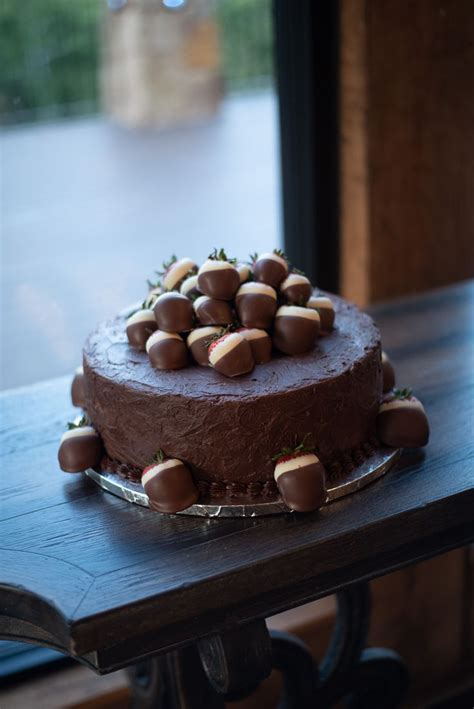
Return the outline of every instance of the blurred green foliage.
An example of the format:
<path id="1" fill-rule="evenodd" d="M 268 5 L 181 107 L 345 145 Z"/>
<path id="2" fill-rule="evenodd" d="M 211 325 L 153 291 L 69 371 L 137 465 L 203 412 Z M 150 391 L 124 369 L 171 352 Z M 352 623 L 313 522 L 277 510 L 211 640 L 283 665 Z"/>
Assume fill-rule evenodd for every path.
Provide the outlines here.
<path id="1" fill-rule="evenodd" d="M 0 0 L 0 123 L 14 123 L 88 114 L 98 111 L 98 84 L 100 20 L 102 11 L 107 11 L 105 0 Z M 223 74 L 229 89 L 268 83 L 272 73 L 271 0 L 215 0 L 216 15 L 220 30 Z"/>
<path id="2" fill-rule="evenodd" d="M 97 97 L 98 35 L 101 4 L 99 0 L 0 0 L 0 118 L 5 122 L 17 122 L 23 120 L 34 120 L 94 111 L 97 107 Z"/>
<path id="3" fill-rule="evenodd" d="M 229 88 L 237 88 L 257 85 L 268 84 L 273 74 L 273 37 L 271 8 L 272 4 L 271 0 L 216 0 L 216 10 L 220 33 L 221 55 L 223 74 Z"/>

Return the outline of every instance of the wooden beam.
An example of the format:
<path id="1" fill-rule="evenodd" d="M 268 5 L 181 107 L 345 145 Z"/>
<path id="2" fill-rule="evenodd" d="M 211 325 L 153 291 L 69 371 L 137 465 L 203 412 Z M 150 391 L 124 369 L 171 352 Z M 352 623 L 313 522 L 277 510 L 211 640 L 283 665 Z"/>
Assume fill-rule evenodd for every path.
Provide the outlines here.
<path id="1" fill-rule="evenodd" d="M 435 287 L 474 276 L 474 93 L 472 83 L 474 72 L 474 4 L 469 0 L 446 1 L 422 0 L 400 3 L 395 0 L 341 0 L 341 129 L 340 152 L 341 174 L 341 289 L 344 295 L 362 304 L 376 300 Z"/>

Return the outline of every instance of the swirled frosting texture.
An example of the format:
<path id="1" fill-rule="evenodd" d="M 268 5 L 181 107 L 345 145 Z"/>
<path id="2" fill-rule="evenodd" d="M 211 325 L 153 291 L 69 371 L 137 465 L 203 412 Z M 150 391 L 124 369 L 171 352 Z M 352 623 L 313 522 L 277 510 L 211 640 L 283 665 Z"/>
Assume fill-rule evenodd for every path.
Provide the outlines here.
<path id="1" fill-rule="evenodd" d="M 167 455 L 181 459 L 190 466 L 197 481 L 233 481 L 245 484 L 273 479 L 272 455 L 311 432 L 320 460 L 328 466 L 343 454 L 364 444 L 375 433 L 375 422 L 382 390 L 382 377 L 379 333 L 372 319 L 341 298 L 332 295 L 336 312 L 336 329 L 320 339 L 312 352 L 297 356 L 274 356 L 269 363 L 258 366 L 249 374 L 230 380 L 212 369 L 191 365 L 178 371 L 157 371 L 151 367 L 146 353 L 134 350 L 128 344 L 123 315 L 102 324 L 89 336 L 84 349 L 85 392 L 87 411 L 102 437 L 108 456 L 131 466 L 145 467 L 160 447 Z"/>

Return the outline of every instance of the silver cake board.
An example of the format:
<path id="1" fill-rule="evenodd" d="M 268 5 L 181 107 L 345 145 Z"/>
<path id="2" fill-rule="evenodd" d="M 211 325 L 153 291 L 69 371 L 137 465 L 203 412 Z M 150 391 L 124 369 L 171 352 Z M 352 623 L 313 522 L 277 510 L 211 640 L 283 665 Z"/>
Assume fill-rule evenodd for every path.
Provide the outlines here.
<path id="1" fill-rule="evenodd" d="M 400 455 L 401 451 L 387 448 L 379 448 L 362 463 L 343 476 L 328 489 L 327 504 L 358 491 L 385 474 L 393 465 Z M 237 499 L 225 499 L 221 503 L 204 501 L 193 505 L 178 514 L 213 518 L 246 517 L 253 517 L 293 512 L 284 503 L 281 498 L 267 501 L 263 498 L 250 502 Z M 115 473 L 103 471 L 99 472 L 89 468 L 85 474 L 103 489 L 129 502 L 149 508 L 148 497 L 139 483 L 124 479 Z"/>

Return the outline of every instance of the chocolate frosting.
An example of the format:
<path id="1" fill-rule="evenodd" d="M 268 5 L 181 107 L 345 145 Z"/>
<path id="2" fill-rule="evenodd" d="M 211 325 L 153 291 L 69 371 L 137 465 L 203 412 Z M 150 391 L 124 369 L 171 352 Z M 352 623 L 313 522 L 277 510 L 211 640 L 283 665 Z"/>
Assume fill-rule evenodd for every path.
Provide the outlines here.
<path id="1" fill-rule="evenodd" d="M 272 455 L 299 440 L 307 433 L 312 433 L 318 456 L 327 469 L 347 452 L 362 446 L 373 436 L 382 388 L 382 377 L 379 333 L 371 318 L 340 298 L 334 297 L 337 328 L 319 341 L 310 353 L 291 357 L 275 354 L 270 363 L 255 368 L 250 374 L 233 379 L 224 377 L 213 369 L 192 365 L 178 371 L 157 371 L 151 367 L 147 355 L 130 347 L 127 341 L 123 316 L 102 324 L 90 335 L 84 349 L 85 393 L 88 413 L 102 437 L 108 455 L 113 459 L 143 469 L 159 447 L 168 455 L 179 458 L 189 466 L 196 481 L 229 481 L 247 485 L 253 482 L 274 480 Z"/>

